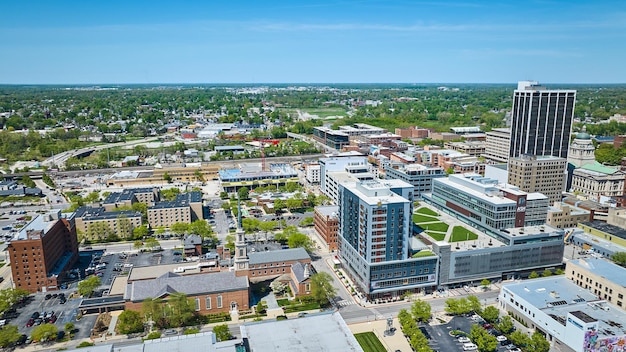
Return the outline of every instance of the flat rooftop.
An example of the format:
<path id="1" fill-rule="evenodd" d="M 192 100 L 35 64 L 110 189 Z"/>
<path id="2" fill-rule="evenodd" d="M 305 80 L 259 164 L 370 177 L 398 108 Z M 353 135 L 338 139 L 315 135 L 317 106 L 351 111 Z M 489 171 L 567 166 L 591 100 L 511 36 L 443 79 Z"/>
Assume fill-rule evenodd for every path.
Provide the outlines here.
<path id="1" fill-rule="evenodd" d="M 280 321 L 267 321 L 255 323 L 248 323 L 241 327 L 242 336 L 247 337 L 252 351 L 261 351 L 268 352 L 272 351 L 281 352 L 285 351 L 296 352 L 306 352 L 310 351 L 325 352 L 336 352 L 363 351 L 356 339 L 339 313 L 323 313 L 311 314 L 305 317 Z"/>
<path id="2" fill-rule="evenodd" d="M 589 222 L 582 222 L 581 224 L 585 225 L 597 230 L 611 235 L 616 236 L 622 239 L 626 239 L 626 229 L 616 226 L 608 224 L 605 222 L 596 220 Z"/>
<path id="3" fill-rule="evenodd" d="M 592 272 L 595 274 L 603 277 L 609 281 L 613 282 L 623 287 L 626 287 L 626 269 L 607 260 L 598 258 L 586 258 L 584 259 L 577 259 L 569 261 L 570 264 L 583 268 Z"/>
<path id="4" fill-rule="evenodd" d="M 578 286 L 564 276 L 527 280 L 509 284 L 504 284 L 503 288 L 520 297 L 563 325 L 567 323 L 567 315 L 571 314 L 586 322 L 598 321 L 598 332 L 599 338 L 618 336 L 626 334 L 626 312 L 611 304 L 599 298 L 587 290 Z"/>

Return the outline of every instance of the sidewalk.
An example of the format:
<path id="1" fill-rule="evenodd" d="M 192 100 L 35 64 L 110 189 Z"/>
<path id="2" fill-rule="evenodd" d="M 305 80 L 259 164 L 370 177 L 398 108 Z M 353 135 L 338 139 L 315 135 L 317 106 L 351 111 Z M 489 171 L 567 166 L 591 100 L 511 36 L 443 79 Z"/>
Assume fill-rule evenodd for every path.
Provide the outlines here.
<path id="1" fill-rule="evenodd" d="M 412 349 L 408 341 L 404 336 L 400 328 L 400 324 L 395 317 L 393 320 L 393 327 L 397 328 L 393 335 L 386 337 L 384 333 L 387 328 L 387 320 L 385 319 L 378 320 L 362 323 L 348 325 L 348 327 L 351 331 L 354 334 L 366 332 L 373 332 L 378 338 L 386 349 L 388 351 L 394 351 L 398 350 L 405 351 L 411 351 Z"/>

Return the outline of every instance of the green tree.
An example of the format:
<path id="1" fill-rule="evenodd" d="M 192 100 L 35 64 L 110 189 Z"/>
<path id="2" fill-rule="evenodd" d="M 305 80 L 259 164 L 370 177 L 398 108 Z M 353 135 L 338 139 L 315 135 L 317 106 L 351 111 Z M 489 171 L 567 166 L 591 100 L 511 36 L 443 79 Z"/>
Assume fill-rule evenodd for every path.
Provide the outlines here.
<path id="1" fill-rule="evenodd" d="M 488 289 L 490 284 L 491 284 L 490 280 L 486 279 L 483 279 L 481 282 L 481 286 L 483 286 L 483 289 L 486 290 Z"/>
<path id="2" fill-rule="evenodd" d="M 71 322 L 69 322 L 64 325 L 64 330 L 69 333 L 73 330 L 75 329 L 75 324 Z"/>
<path id="3" fill-rule="evenodd" d="M 481 305 L 480 301 L 477 296 L 471 295 L 467 297 L 467 300 L 469 304 L 470 310 L 471 311 L 477 312 L 477 313 L 481 311 Z"/>
<path id="4" fill-rule="evenodd" d="M 153 237 L 150 237 L 145 240 L 145 245 L 148 249 L 149 248 L 154 251 L 155 250 L 160 248 L 160 244 L 158 240 L 157 239 Z"/>
<path id="5" fill-rule="evenodd" d="M 142 306 L 141 310 L 145 321 L 151 321 L 159 328 L 164 328 L 167 326 L 167 322 L 165 318 L 163 302 L 162 298 L 147 298 L 142 302 Z"/>
<path id="6" fill-rule="evenodd" d="M 165 189 L 162 189 L 160 192 L 163 199 L 167 201 L 174 201 L 176 198 L 180 193 L 180 189 L 175 187 L 171 188 Z"/>
<path id="7" fill-rule="evenodd" d="M 131 239 L 133 236 L 133 229 L 132 224 L 128 218 L 126 216 L 120 215 L 117 219 L 117 235 L 122 238 L 125 239 Z"/>
<path id="8" fill-rule="evenodd" d="M 267 304 L 265 304 L 265 301 L 260 301 L 256 306 L 256 314 L 263 314 L 267 308 Z"/>
<path id="9" fill-rule="evenodd" d="M 497 342 L 496 337 L 490 334 L 484 329 L 478 325 L 473 325 L 470 332 L 470 337 L 473 342 L 477 346 L 479 351 L 484 352 L 492 352 L 497 350 L 498 343 Z"/>
<path id="10" fill-rule="evenodd" d="M 229 249 L 231 253 L 234 253 L 235 249 L 235 236 L 231 235 L 227 235 L 225 238 L 226 243 L 224 246 Z"/>
<path id="11" fill-rule="evenodd" d="M 514 331 L 508 336 L 512 343 L 524 349 L 530 344 L 530 337 L 524 333 L 523 333 L 519 331 Z"/>
<path id="12" fill-rule="evenodd" d="M 529 345 L 527 349 L 528 351 L 539 352 L 548 352 L 550 349 L 550 344 L 546 339 L 540 332 L 536 331 L 531 336 Z"/>
<path id="13" fill-rule="evenodd" d="M 536 271 L 532 271 L 529 275 L 528 278 L 530 279 L 534 279 L 539 277 L 539 275 Z"/>
<path id="14" fill-rule="evenodd" d="M 431 317 L 431 308 L 430 304 L 419 299 L 413 303 L 411 307 L 411 312 L 413 316 L 416 321 L 426 323 Z"/>
<path id="15" fill-rule="evenodd" d="M 311 252 L 314 247 L 314 242 L 305 234 L 298 232 L 290 234 L 287 241 L 290 248 L 296 248 L 300 247 L 304 248 L 307 252 Z"/>
<path id="16" fill-rule="evenodd" d="M 239 198 L 239 199 L 244 200 L 248 199 L 249 195 L 249 191 L 247 187 L 243 187 L 237 190 L 237 194 Z"/>
<path id="17" fill-rule="evenodd" d="M 144 331 L 143 320 L 139 312 L 131 310 L 125 310 L 119 315 L 118 320 L 118 327 L 119 331 L 123 334 L 128 334 L 140 332 Z"/>
<path id="18" fill-rule="evenodd" d="M 224 323 L 224 324 L 217 325 L 213 327 L 213 334 L 214 332 L 218 341 L 226 341 L 231 339 L 232 338 L 232 334 L 230 332 L 228 325 Z"/>
<path id="19" fill-rule="evenodd" d="M 144 246 L 143 242 L 140 240 L 136 240 L 135 242 L 134 240 L 133 247 L 134 249 L 139 250 Z"/>
<path id="20" fill-rule="evenodd" d="M 546 268 L 542 273 L 542 277 L 547 277 L 552 276 L 552 271 Z"/>
<path id="21" fill-rule="evenodd" d="M 154 332 L 150 332 L 145 338 L 143 338 L 144 342 L 145 340 L 149 340 L 161 338 L 161 332 L 157 331 L 152 331 Z"/>
<path id="22" fill-rule="evenodd" d="M 163 175 L 163 180 L 167 182 L 168 183 L 172 183 L 172 177 L 168 174 L 170 173 L 166 172 Z"/>
<path id="23" fill-rule="evenodd" d="M 203 239 L 206 238 L 210 237 L 213 233 L 213 231 L 206 220 L 196 220 L 190 224 L 188 229 L 189 233 L 196 234 L 203 238 Z"/>
<path id="24" fill-rule="evenodd" d="M 101 285 L 101 281 L 99 277 L 94 275 L 83 280 L 78 283 L 78 292 L 83 296 L 90 296 L 94 291 L 97 287 Z"/>
<path id="25" fill-rule="evenodd" d="M 15 325 L 4 325 L 0 330 L 0 347 L 4 348 L 9 346 L 16 342 L 20 338 L 21 334 L 18 330 L 18 327 Z"/>
<path id="26" fill-rule="evenodd" d="M 495 307 L 491 306 L 487 306 L 481 313 L 482 318 L 486 321 L 491 324 L 495 323 L 498 319 L 499 315 L 499 310 Z"/>
<path id="27" fill-rule="evenodd" d="M 171 315 L 169 318 L 169 322 L 171 326 L 182 327 L 194 317 L 194 305 L 185 293 L 180 292 L 176 292 L 171 294 L 168 300 L 168 306 L 170 310 Z"/>
<path id="28" fill-rule="evenodd" d="M 58 331 L 57 327 L 53 324 L 45 323 L 34 328 L 31 333 L 31 339 L 34 341 L 38 341 L 42 342 L 51 340 L 55 339 Z"/>
<path id="29" fill-rule="evenodd" d="M 312 217 L 305 217 L 299 224 L 299 226 L 305 227 L 309 226 L 313 226 L 314 222 L 314 218 Z"/>
<path id="30" fill-rule="evenodd" d="M 147 211 L 148 207 L 147 204 L 139 202 L 138 202 L 131 204 L 131 210 L 141 213 L 144 220 L 147 220 Z"/>
<path id="31" fill-rule="evenodd" d="M 0 290 L 0 312 L 4 312 L 16 303 L 30 294 L 27 291 L 20 289 L 7 288 Z"/>
<path id="32" fill-rule="evenodd" d="M 626 266 L 626 252 L 615 252 L 615 253 L 611 255 L 611 260 L 612 260 L 617 264 L 621 266 Z"/>
<path id="33" fill-rule="evenodd" d="M 35 182 L 27 175 L 24 175 L 21 180 L 22 184 L 27 187 L 30 188 L 35 188 L 36 186 Z"/>
<path id="34" fill-rule="evenodd" d="M 174 234 L 178 235 L 182 235 L 188 232 L 189 230 L 189 226 L 190 224 L 179 222 L 175 222 L 177 223 L 173 223 L 170 227 L 170 229 Z"/>
<path id="35" fill-rule="evenodd" d="M 100 201 L 100 194 L 98 191 L 94 191 L 85 196 L 84 200 L 86 204 L 95 203 L 99 201 Z"/>
<path id="36" fill-rule="evenodd" d="M 324 306 L 329 303 L 329 299 L 335 296 L 336 292 L 336 288 L 332 284 L 332 277 L 328 273 L 324 272 L 319 272 L 311 276 L 311 295 L 320 305 Z"/>
<path id="37" fill-rule="evenodd" d="M 146 225 L 142 225 L 133 229 L 133 238 L 138 239 L 142 239 L 147 236 L 148 236 L 149 232 L 149 230 L 147 226 Z"/>
<path id="38" fill-rule="evenodd" d="M 285 209 L 286 205 L 285 206 L 285 201 L 281 199 L 277 199 L 275 200 L 274 201 L 274 210 L 277 211 L 277 212 L 282 210 Z"/>
<path id="39" fill-rule="evenodd" d="M 510 316 L 506 315 L 502 317 L 497 325 L 497 329 L 502 332 L 506 334 L 507 334 L 513 330 L 514 326 L 514 324 Z"/>

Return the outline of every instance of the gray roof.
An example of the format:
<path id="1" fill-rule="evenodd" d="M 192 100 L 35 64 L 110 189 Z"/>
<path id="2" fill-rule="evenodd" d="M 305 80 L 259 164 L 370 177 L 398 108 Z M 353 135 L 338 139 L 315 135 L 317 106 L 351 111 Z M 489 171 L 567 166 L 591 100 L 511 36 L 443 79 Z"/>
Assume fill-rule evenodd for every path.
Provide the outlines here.
<path id="1" fill-rule="evenodd" d="M 131 218 L 141 218 L 142 214 L 140 212 L 130 211 L 121 211 L 107 212 L 104 207 L 89 207 L 83 206 L 78 208 L 75 212 L 75 218 L 83 218 L 84 221 L 92 221 L 103 220 L 116 219 L 120 217 Z"/>
<path id="2" fill-rule="evenodd" d="M 297 281 L 297 283 L 300 283 L 304 281 L 310 277 L 310 268 L 306 267 L 310 264 L 303 264 L 299 262 L 295 262 L 297 263 L 292 264 L 291 269 L 292 272 Z"/>
<path id="3" fill-rule="evenodd" d="M 175 197 L 177 198 L 173 201 L 164 201 L 156 203 L 155 205 L 148 209 L 158 209 L 175 208 L 188 207 L 192 203 L 202 203 L 202 193 L 198 191 L 193 191 L 187 193 L 179 194 Z"/>
<path id="4" fill-rule="evenodd" d="M 306 251 L 302 248 L 294 248 L 290 249 L 283 249 L 274 251 L 256 252 L 248 254 L 249 260 L 249 264 L 252 265 L 262 264 L 274 262 L 295 261 L 304 260 L 310 260 L 310 257 Z"/>
<path id="5" fill-rule="evenodd" d="M 315 207 L 315 211 L 319 213 L 324 216 L 331 216 L 335 218 L 337 218 L 337 214 L 339 213 L 339 206 L 335 205 L 330 205 L 328 206 L 319 206 Z"/>
<path id="6" fill-rule="evenodd" d="M 103 204 L 110 204 L 132 200 L 135 194 L 144 193 L 149 193 L 154 192 L 154 188 L 147 187 L 145 188 L 141 188 L 125 189 L 121 192 L 113 192 L 104 200 Z"/>
<path id="7" fill-rule="evenodd" d="M 247 277 L 237 277 L 234 272 L 221 272 L 217 273 L 211 273 L 182 276 L 172 273 L 167 273 L 155 279 L 135 281 L 131 282 L 127 287 L 124 298 L 133 302 L 142 301 L 147 298 L 155 298 L 177 292 L 181 292 L 190 295 L 194 295 L 233 291 L 248 289 L 249 285 Z"/>
<path id="8" fill-rule="evenodd" d="M 572 260 L 568 263 L 583 268 L 612 282 L 623 287 L 626 287 L 626 269 L 620 266 L 601 258 L 587 258 Z"/>
<path id="9" fill-rule="evenodd" d="M 252 351 L 260 351 L 267 352 L 274 351 L 281 352 L 285 351 L 296 352 L 302 351 L 333 352 L 339 351 L 346 352 L 363 350 L 339 313 L 324 313 L 312 314 L 302 318 L 279 321 L 268 321 L 246 324 L 240 328 L 247 338 Z"/>

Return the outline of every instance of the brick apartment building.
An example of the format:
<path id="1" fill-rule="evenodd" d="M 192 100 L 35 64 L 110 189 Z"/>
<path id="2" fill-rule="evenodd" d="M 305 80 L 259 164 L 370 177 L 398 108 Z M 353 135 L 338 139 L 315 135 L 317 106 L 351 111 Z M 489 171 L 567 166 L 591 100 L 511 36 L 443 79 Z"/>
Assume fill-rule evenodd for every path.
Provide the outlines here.
<path id="1" fill-rule="evenodd" d="M 339 206 L 319 206 L 315 208 L 314 217 L 314 226 L 315 230 L 322 238 L 328 246 L 329 251 L 337 251 L 338 247 L 338 240 L 337 236 L 338 232 L 338 216 Z"/>
<path id="2" fill-rule="evenodd" d="M 75 225 L 73 219 L 60 218 L 60 213 L 40 215 L 35 218 L 20 231 L 7 247 L 10 260 L 13 280 L 17 289 L 22 289 L 32 293 L 37 292 L 44 292 L 57 289 L 64 276 L 65 271 L 71 268 L 78 258 L 78 245 Z"/>

